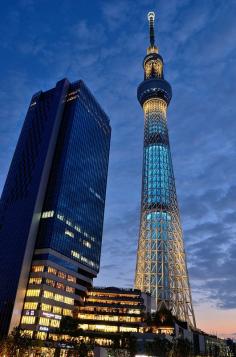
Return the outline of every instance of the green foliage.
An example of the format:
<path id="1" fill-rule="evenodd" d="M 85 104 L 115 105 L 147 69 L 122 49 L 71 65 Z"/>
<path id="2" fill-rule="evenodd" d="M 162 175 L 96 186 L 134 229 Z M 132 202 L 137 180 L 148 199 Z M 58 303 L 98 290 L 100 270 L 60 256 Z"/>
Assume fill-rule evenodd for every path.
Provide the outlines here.
<path id="1" fill-rule="evenodd" d="M 162 336 L 157 336 L 153 342 L 146 343 L 145 346 L 145 353 L 149 356 L 167 357 L 171 356 L 172 347 L 172 343 L 164 337 Z"/>
<path id="2" fill-rule="evenodd" d="M 79 320 L 75 318 L 68 316 L 64 316 L 61 320 L 60 327 L 58 331 L 59 334 L 67 334 L 72 336 L 76 336 L 77 332 L 78 332 L 78 328 Z"/>
<path id="3" fill-rule="evenodd" d="M 190 341 L 189 343 L 189 340 L 181 338 L 177 338 L 179 339 L 175 339 L 173 346 L 172 352 L 173 350 L 172 356 L 175 357 L 181 357 L 186 356 L 184 357 L 189 357 L 193 356 L 192 349 L 192 345 Z"/>
<path id="4" fill-rule="evenodd" d="M 15 328 L 10 335 L 2 339 L 0 343 L 0 356 L 4 355 L 7 357 L 21 356 L 25 355 L 27 356 L 29 351 L 31 350 L 32 345 L 32 341 L 30 337 L 28 335 L 24 334 L 20 328 Z"/>
<path id="5" fill-rule="evenodd" d="M 137 351 L 136 342 L 136 337 L 130 333 L 119 333 L 112 336 L 113 343 L 112 344 L 108 350 L 108 355 L 112 357 L 118 357 L 122 356 L 127 357 L 135 357 Z M 111 338 L 111 336 L 108 337 Z"/>
<path id="6" fill-rule="evenodd" d="M 152 327 L 152 326 L 157 327 L 167 326 L 170 327 L 174 326 L 174 323 L 175 319 L 171 311 L 164 306 L 162 306 L 162 308 L 154 313 L 152 314 L 147 314 L 146 318 L 146 322 L 147 326 Z"/>

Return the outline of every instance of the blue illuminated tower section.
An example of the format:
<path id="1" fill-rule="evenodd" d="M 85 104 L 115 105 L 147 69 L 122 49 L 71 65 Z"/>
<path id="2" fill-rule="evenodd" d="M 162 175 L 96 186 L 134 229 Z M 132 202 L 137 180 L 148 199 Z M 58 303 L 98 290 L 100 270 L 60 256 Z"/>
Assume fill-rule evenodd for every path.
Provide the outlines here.
<path id="1" fill-rule="evenodd" d="M 142 188 L 141 217 L 135 281 L 135 287 L 142 291 L 151 292 L 153 299 L 153 309 L 159 310 L 163 307 L 170 309 L 175 316 L 181 320 L 186 321 L 191 325 L 195 327 L 195 322 L 188 276 L 176 191 L 169 141 L 167 123 L 167 109 L 172 96 L 171 85 L 164 79 L 163 64 L 163 58 L 158 54 L 158 49 L 155 45 L 154 30 L 154 24 L 155 14 L 151 11 L 148 15 L 150 34 L 150 45 L 143 63 L 144 71 L 144 80 L 138 87 L 137 95 L 144 112 L 144 142 Z"/>

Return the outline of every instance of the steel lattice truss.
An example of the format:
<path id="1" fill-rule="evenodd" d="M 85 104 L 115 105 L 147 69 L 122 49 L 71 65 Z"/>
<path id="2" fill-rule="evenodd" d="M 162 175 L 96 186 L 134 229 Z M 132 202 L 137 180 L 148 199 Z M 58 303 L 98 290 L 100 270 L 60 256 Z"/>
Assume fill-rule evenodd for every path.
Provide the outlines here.
<path id="1" fill-rule="evenodd" d="M 185 256 L 176 192 L 168 134 L 166 115 L 167 105 L 165 101 L 158 98 L 146 100 L 143 106 L 145 118 L 142 194 L 140 230 L 136 269 L 135 287 L 142 291 L 151 292 L 155 302 L 155 307 L 158 311 L 163 304 L 178 318 L 187 322 L 195 327 L 195 322 Z"/>

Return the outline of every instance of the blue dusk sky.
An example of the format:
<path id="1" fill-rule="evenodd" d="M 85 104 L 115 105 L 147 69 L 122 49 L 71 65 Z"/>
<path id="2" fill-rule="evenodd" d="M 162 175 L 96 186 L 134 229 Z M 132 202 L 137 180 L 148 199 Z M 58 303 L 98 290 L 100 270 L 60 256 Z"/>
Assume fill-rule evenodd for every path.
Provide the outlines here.
<path id="1" fill-rule="evenodd" d="M 0 43 L 1 50 L 0 103 L 0 188 L 1 191 L 32 94 L 40 90 L 46 90 L 54 86 L 57 81 L 64 77 L 72 81 L 83 79 L 111 119 L 112 135 L 103 242 L 101 270 L 95 284 L 129 287 L 133 285 L 138 234 L 141 187 L 143 132 L 143 112 L 136 98 L 136 88 L 143 78 L 142 62 L 148 43 L 148 26 L 146 15 L 148 11 L 155 10 L 157 19 L 157 44 L 165 62 L 165 78 L 172 84 L 173 96 L 168 113 L 169 132 L 190 277 L 197 322 L 199 327 L 207 331 L 236 337 L 236 114 L 236 2 L 232 0 L 158 0 L 117 1 L 49 0 L 9 0 L 1 4 Z"/>

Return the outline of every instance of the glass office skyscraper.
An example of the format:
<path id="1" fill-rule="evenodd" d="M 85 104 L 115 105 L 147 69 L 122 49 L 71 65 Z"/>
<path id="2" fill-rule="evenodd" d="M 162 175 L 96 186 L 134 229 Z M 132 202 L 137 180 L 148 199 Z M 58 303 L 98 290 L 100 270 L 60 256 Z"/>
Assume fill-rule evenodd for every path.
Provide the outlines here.
<path id="1" fill-rule="evenodd" d="M 82 81 L 71 83 L 65 79 L 57 83 L 56 87 L 45 92 L 38 92 L 32 98 L 1 197 L 0 226 L 0 262 L 1 266 L 0 283 L 0 334 L 4 335 L 15 326 L 19 325 L 30 334 L 38 338 L 46 338 L 47 332 L 57 328 L 63 315 L 72 316 L 74 308 L 79 305 L 99 270 L 109 153 L 111 130 L 108 118 Z"/>
<path id="2" fill-rule="evenodd" d="M 141 216 L 139 242 L 137 256 L 135 287 L 143 291 L 151 292 L 153 299 L 153 309 L 159 310 L 163 307 L 170 309 L 176 317 L 189 323 L 194 326 L 195 322 L 190 289 L 180 220 L 169 141 L 166 115 L 168 105 L 171 99 L 172 93 L 170 84 L 164 79 L 163 64 L 163 59 L 158 53 L 158 49 L 155 45 L 154 38 L 154 21 L 155 15 L 152 11 L 148 16 L 150 28 L 150 45 L 143 63 L 144 69 L 144 80 L 138 87 L 138 99 L 144 111 L 144 142 L 143 165 L 142 190 Z"/>

